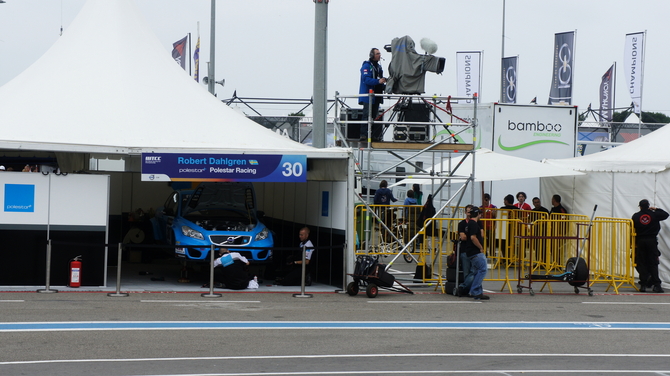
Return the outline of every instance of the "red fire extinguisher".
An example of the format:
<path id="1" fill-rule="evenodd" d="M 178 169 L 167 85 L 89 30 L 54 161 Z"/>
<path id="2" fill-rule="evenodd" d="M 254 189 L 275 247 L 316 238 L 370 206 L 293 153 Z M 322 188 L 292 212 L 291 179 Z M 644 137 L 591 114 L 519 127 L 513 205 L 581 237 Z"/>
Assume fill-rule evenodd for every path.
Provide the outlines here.
<path id="1" fill-rule="evenodd" d="M 77 256 L 69 262 L 69 272 L 70 270 L 69 278 L 69 282 L 68 287 L 81 287 L 81 255 Z"/>

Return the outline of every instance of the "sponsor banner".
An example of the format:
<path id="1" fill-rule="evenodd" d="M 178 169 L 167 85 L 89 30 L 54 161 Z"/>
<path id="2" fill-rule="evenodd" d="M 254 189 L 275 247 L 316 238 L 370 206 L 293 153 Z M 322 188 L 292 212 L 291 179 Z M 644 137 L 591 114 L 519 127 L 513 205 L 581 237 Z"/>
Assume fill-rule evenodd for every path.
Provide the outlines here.
<path id="1" fill-rule="evenodd" d="M 641 110 L 642 90 L 643 66 L 644 36 L 643 32 L 626 34 L 626 39 L 624 53 L 624 61 L 625 81 L 633 103 L 635 113 L 639 115 Z"/>
<path id="2" fill-rule="evenodd" d="M 198 38 L 194 54 L 194 80 L 199 83 L 199 63 L 200 43 L 200 37 L 198 37 Z"/>
<path id="3" fill-rule="evenodd" d="M 142 181 L 215 181 L 238 182 L 306 182 L 306 176 L 307 168 L 305 155 L 294 155 L 208 154 L 148 153 L 142 153 Z"/>
<path id="4" fill-rule="evenodd" d="M 185 70 L 185 66 L 186 58 L 185 51 L 187 43 L 188 35 L 177 42 L 173 43 L 173 47 L 172 56 L 175 61 Z"/>
<path id="5" fill-rule="evenodd" d="M 29 184 L 5 184 L 4 191 L 5 191 L 4 204 L 4 212 L 35 212 L 35 185 Z"/>
<path id="6" fill-rule="evenodd" d="M 505 154 L 540 162 L 544 159 L 558 159 L 575 157 L 578 109 L 574 106 L 557 106 L 506 104 L 495 104 L 493 114 L 494 125 L 492 150 L 497 153 Z M 524 191 L 529 197 L 540 196 L 540 178 L 534 178 L 492 182 L 491 194 L 495 202 L 502 202 L 503 197 L 509 193 L 514 194 L 519 191 Z"/>
<path id="7" fill-rule="evenodd" d="M 557 159 L 573 157 L 575 152 L 577 108 L 573 106 L 541 106 L 531 105 L 525 106 L 500 104 L 494 106 L 494 143 L 493 147 L 494 151 L 539 161 L 545 158 Z"/>
<path id="8" fill-rule="evenodd" d="M 502 59 L 501 86 L 501 93 L 500 97 L 501 103 L 517 103 L 516 99 L 517 91 L 517 78 L 518 56 L 513 57 L 507 57 Z"/>
<path id="9" fill-rule="evenodd" d="M 554 61 L 552 75 L 552 83 L 548 103 L 549 105 L 560 104 L 571 104 L 572 94 L 574 63 L 574 32 L 555 33 Z"/>
<path id="10" fill-rule="evenodd" d="M 481 51 L 474 51 L 472 52 L 457 52 L 457 95 L 460 97 L 472 97 L 475 93 L 480 98 L 480 77 Z M 466 100 L 465 103 L 472 103 L 472 100 Z"/>
<path id="11" fill-rule="evenodd" d="M 600 94 L 600 102 L 599 117 L 600 121 L 608 121 L 608 122 L 612 120 L 614 104 L 614 93 L 613 89 L 614 85 L 614 78 L 615 66 L 614 63 L 602 77 L 599 94 Z"/>

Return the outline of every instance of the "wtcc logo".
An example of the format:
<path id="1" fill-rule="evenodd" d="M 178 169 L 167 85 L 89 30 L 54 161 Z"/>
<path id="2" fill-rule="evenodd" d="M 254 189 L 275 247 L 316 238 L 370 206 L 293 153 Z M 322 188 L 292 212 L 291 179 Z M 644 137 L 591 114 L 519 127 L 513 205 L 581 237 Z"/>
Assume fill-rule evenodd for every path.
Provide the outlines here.
<path id="1" fill-rule="evenodd" d="M 156 164 L 161 163 L 161 156 L 145 156 L 145 163 L 148 164 Z"/>

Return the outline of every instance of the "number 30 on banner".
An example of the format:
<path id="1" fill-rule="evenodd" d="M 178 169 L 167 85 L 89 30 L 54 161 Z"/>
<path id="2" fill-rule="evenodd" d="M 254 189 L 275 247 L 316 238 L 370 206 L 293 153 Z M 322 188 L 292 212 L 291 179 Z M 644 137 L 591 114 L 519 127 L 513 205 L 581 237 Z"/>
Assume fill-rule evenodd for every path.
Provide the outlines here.
<path id="1" fill-rule="evenodd" d="M 301 163 L 297 162 L 293 163 L 289 162 L 286 162 L 282 164 L 283 169 L 282 174 L 283 176 L 288 177 L 294 176 L 297 177 L 302 176 L 303 172 L 303 166 Z"/>

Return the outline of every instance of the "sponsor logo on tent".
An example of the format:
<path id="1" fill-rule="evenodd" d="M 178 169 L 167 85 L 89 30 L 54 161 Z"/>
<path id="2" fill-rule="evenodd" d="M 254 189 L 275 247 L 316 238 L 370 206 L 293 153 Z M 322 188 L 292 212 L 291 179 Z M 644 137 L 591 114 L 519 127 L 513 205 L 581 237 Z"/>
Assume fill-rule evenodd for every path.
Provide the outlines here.
<path id="1" fill-rule="evenodd" d="M 4 212 L 34 212 L 35 196 L 35 185 L 19 184 L 5 184 L 4 194 L 5 192 L 4 205 Z"/>

